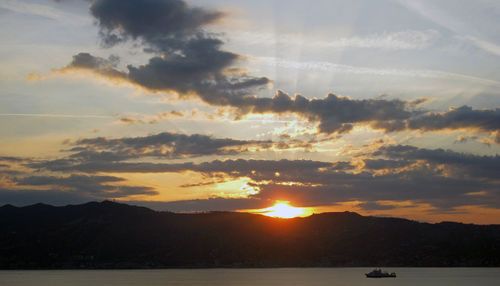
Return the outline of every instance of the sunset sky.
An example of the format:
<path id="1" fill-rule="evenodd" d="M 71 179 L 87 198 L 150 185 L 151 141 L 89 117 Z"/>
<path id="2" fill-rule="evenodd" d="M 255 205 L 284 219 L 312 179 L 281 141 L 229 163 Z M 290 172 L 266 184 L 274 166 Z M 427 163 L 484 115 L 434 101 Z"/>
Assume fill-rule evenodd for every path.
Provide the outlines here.
<path id="1" fill-rule="evenodd" d="M 278 201 L 307 209 L 307 214 L 329 211 L 354 211 L 364 215 L 394 216 L 429 222 L 452 221 L 500 225 L 500 23 L 500 2 L 495 0 L 450 0 L 436 1 L 384 0 L 318 1 L 290 0 L 62 0 L 56 1 L 0 0 L 0 206 L 7 203 L 20 206 L 37 203 L 64 205 L 109 199 L 170 211 L 205 211 L 209 210 L 252 211 L 268 208 Z"/>

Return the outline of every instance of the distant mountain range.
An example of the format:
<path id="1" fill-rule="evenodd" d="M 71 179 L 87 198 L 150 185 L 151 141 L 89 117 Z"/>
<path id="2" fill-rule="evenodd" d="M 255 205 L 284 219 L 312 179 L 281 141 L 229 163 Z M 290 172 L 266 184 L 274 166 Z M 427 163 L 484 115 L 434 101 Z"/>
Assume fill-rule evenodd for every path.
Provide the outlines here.
<path id="1" fill-rule="evenodd" d="M 146 208 L 106 201 L 61 207 L 40 204 L 24 207 L 4 206 L 0 208 L 0 269 L 28 269 L 49 268 L 56 269 L 79 268 L 149 268 L 184 267 L 304 267 L 351 266 L 500 266 L 500 225 L 477 225 L 454 223 L 444 223 L 430 224 L 395 218 L 366 217 L 352 212 L 316 214 L 305 218 L 281 219 L 246 213 L 218 212 L 187 214 L 154 211 Z"/>

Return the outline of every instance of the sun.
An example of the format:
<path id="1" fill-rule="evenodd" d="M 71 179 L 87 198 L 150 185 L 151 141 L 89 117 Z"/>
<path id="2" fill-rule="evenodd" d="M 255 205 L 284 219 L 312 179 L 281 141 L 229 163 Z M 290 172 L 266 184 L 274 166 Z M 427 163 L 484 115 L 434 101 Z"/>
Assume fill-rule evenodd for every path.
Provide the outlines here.
<path id="1" fill-rule="evenodd" d="M 277 201 L 273 206 L 259 210 L 258 209 L 258 213 L 268 216 L 272 217 L 285 218 L 291 218 L 310 215 L 311 211 L 306 208 L 294 207 L 289 205 L 289 202 L 285 201 Z"/>

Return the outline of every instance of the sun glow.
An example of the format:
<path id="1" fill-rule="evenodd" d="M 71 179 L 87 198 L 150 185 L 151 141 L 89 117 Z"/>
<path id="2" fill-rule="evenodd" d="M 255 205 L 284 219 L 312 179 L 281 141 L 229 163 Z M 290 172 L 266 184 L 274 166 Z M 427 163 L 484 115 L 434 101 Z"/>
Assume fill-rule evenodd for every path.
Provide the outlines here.
<path id="1" fill-rule="evenodd" d="M 259 210 L 258 209 L 258 213 L 268 216 L 272 217 L 287 218 L 291 218 L 310 215 L 311 211 L 307 208 L 302 208 L 290 206 L 288 201 L 277 201 L 273 206 Z"/>

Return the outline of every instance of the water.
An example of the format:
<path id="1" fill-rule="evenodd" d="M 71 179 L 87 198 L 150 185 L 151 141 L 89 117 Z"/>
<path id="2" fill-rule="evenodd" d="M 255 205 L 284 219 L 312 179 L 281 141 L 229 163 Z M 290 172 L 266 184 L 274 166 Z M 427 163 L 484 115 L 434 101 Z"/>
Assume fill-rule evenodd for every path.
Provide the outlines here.
<path id="1" fill-rule="evenodd" d="M 388 268 L 384 270 L 397 272 L 398 278 L 370 279 L 364 277 L 364 273 L 373 270 L 368 268 L 278 268 L 276 269 L 179 269 L 157 270 L 83 270 L 17 271 L 0 271 L 0 285 L 11 286 L 104 286 L 117 285 L 123 286 L 132 285 L 157 286 L 176 285 L 270 285 L 276 286 L 283 285 L 289 286 L 294 285 L 368 285 L 372 286 L 381 285 L 441 285 L 451 285 L 455 286 L 468 285 L 480 286 L 485 285 L 500 285 L 500 268 Z"/>

